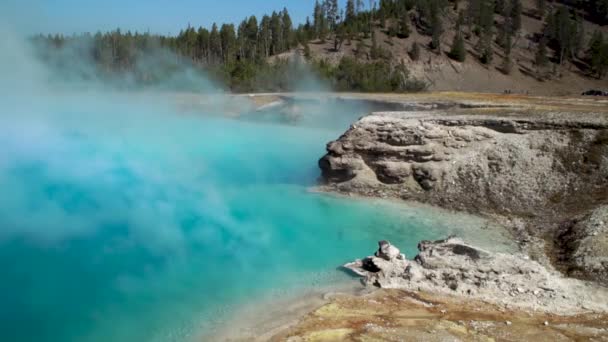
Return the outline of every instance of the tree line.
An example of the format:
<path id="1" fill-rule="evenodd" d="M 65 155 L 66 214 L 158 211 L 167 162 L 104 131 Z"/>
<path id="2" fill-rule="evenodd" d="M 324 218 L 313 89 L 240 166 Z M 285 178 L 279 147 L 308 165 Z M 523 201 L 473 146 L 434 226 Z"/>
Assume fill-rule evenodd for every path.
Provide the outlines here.
<path id="1" fill-rule="evenodd" d="M 438 54 L 446 52 L 449 57 L 462 62 L 473 52 L 466 50 L 466 42 L 474 46 L 473 53 L 482 63 L 491 64 L 495 55 L 495 45 L 502 49 L 501 69 L 508 74 L 512 66 L 511 51 L 521 29 L 523 8 L 521 0 L 470 0 L 465 3 L 453 0 L 371 0 L 366 4 L 361 0 L 347 0 L 345 8 L 340 8 L 337 0 L 315 0 L 312 15 L 296 27 L 286 9 L 260 17 L 250 16 L 237 24 L 213 24 L 210 28 L 189 26 L 174 36 L 116 30 L 103 33 L 72 35 L 39 35 L 32 38 L 41 59 L 57 68 L 67 69 L 74 67 L 69 58 L 91 60 L 94 71 L 79 70 L 88 77 L 109 77 L 129 73 L 138 85 L 160 83 L 185 66 L 197 72 L 204 72 L 214 80 L 235 91 L 261 91 L 290 90 L 299 77 L 290 73 L 314 73 L 339 90 L 374 91 L 411 91 L 425 89 L 425 84 L 411 77 L 402 59 L 394 58 L 377 36 L 379 31 L 387 33 L 390 45 L 397 38 L 408 38 L 413 29 L 430 37 L 429 50 Z M 608 42 L 598 30 L 588 45 L 584 46 L 583 18 L 608 24 L 607 0 L 585 0 L 576 12 L 572 7 L 553 3 L 550 7 L 542 0 L 536 0 L 535 15 L 545 20 L 544 30 L 537 37 L 535 63 L 540 75 L 552 66 L 582 60 L 596 77 L 604 77 L 608 68 Z M 329 41 L 334 51 L 340 51 L 344 43 L 356 45 L 354 56 L 346 56 L 336 63 L 311 58 L 310 42 L 325 43 Z M 310 69 L 289 67 L 289 63 L 272 57 L 290 51 L 297 47 L 302 48 Z M 421 45 L 414 41 L 409 47 L 408 54 L 414 61 L 420 57 Z M 455 34 L 451 46 L 443 47 L 441 37 L 452 28 Z M 454 27 L 447 27 L 449 14 L 456 15 Z"/>

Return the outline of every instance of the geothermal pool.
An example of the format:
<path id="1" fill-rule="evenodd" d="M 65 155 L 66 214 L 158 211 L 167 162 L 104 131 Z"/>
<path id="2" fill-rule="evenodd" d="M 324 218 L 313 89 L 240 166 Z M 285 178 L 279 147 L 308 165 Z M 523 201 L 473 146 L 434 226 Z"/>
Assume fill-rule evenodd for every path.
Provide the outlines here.
<path id="1" fill-rule="evenodd" d="M 84 107 L 55 102 L 43 107 L 33 106 L 14 115 L 4 114 L 0 120 L 0 189 L 0 268 L 3 274 L 0 283 L 0 341 L 163 341 L 195 339 L 228 319 L 239 307 L 271 293 L 291 294 L 340 282 L 355 283 L 355 279 L 338 270 L 337 266 L 374 250 L 378 239 L 389 239 L 411 257 L 419 240 L 440 238 L 456 233 L 488 247 L 506 243 L 503 234 L 480 219 L 422 207 L 377 200 L 350 199 L 309 192 L 319 175 L 317 160 L 323 155 L 326 142 L 338 137 L 351 122 L 368 109 L 326 106 L 331 125 L 303 120 L 303 124 L 270 119 L 255 121 L 255 112 L 236 120 L 206 113 L 177 113 L 166 106 L 152 106 L 146 99 L 134 104 L 116 106 L 117 100 Z"/>

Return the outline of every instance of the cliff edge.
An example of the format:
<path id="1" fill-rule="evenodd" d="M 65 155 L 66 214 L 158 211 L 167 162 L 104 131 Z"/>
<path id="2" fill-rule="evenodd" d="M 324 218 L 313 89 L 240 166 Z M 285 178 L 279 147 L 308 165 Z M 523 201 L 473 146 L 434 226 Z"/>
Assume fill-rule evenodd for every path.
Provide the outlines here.
<path id="1" fill-rule="evenodd" d="M 524 242 L 536 239 L 547 242 L 550 259 L 567 273 L 576 270 L 572 275 L 606 281 L 605 275 L 608 268 L 605 248 L 582 248 L 587 253 L 585 258 L 580 257 L 581 246 L 586 246 L 583 238 L 601 241 L 608 239 L 607 229 L 596 229 L 588 234 L 582 226 L 593 210 L 608 202 L 608 122 L 600 114 L 547 112 L 542 114 L 517 113 L 504 110 L 502 114 L 474 113 L 470 114 L 460 111 L 450 114 L 441 111 L 373 113 L 358 120 L 337 140 L 327 144 L 327 153 L 319 162 L 324 190 L 378 197 L 391 197 L 424 202 L 447 208 L 498 217 L 510 222 L 516 239 Z M 596 223 L 605 226 L 608 221 L 598 219 Z"/>

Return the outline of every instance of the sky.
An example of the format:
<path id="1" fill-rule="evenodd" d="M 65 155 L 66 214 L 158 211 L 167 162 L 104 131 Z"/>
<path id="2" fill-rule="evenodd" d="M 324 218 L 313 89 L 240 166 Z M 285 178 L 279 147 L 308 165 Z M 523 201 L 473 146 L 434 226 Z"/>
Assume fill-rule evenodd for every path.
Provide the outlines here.
<path id="1" fill-rule="evenodd" d="M 0 20 L 6 21 L 21 32 L 29 34 L 42 33 L 59 33 L 66 34 L 112 30 L 118 27 L 122 30 L 126 30 L 164 34 L 175 34 L 188 25 L 210 27 L 213 22 L 222 23 L 238 23 L 246 17 L 253 15 L 260 17 L 264 14 L 270 14 L 274 10 L 278 11 L 286 7 L 296 24 L 305 22 L 307 16 L 311 16 L 315 0 L 168 0 L 0 0 Z M 340 0 L 341 8 L 347 0 Z"/>

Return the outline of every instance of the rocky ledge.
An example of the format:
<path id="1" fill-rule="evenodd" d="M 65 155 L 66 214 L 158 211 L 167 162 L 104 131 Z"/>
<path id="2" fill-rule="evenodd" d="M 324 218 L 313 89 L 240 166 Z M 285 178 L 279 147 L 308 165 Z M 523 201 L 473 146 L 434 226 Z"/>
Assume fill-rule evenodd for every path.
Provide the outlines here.
<path id="1" fill-rule="evenodd" d="M 572 274 L 607 282 L 606 248 L 586 248 L 587 242 L 578 243 L 582 239 L 607 241 L 608 237 L 607 220 L 596 220 L 603 228 L 596 228 L 589 235 L 581 222 L 600 206 L 608 202 L 608 123 L 602 115 L 557 113 L 545 113 L 541 115 L 507 113 L 499 115 L 475 114 L 471 115 L 428 112 L 396 112 L 374 113 L 362 118 L 337 140 L 327 144 L 327 154 L 318 162 L 322 172 L 323 190 L 377 197 L 389 197 L 420 201 L 448 208 L 507 219 L 513 229 L 515 238 L 521 241 L 535 240 L 548 242 L 547 248 L 535 248 L 549 251 L 550 259 L 563 270 Z M 583 250 L 594 261 L 588 262 L 575 253 Z"/>
<path id="2" fill-rule="evenodd" d="M 492 253 L 470 245 L 457 238 L 449 238 L 441 241 L 423 241 L 418 244 L 419 254 L 411 260 L 407 260 L 396 247 L 385 241 L 381 241 L 378 251 L 372 256 L 357 260 L 343 266 L 363 278 L 365 284 L 385 288 L 453 295 L 521 309 L 535 310 L 563 315 L 596 312 L 608 312 L 608 289 L 592 283 L 570 278 L 565 278 L 560 274 L 549 270 L 535 261 L 523 255 Z"/>

